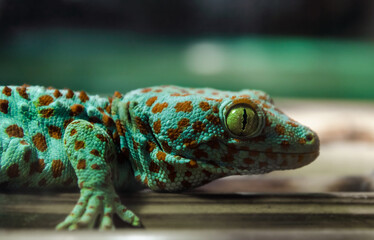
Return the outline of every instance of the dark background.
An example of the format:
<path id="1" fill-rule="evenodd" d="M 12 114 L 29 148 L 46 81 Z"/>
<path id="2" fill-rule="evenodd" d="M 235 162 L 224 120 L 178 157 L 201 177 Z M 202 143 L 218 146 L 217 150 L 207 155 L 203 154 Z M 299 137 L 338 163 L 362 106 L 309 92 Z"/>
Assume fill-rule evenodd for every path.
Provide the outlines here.
<path id="1" fill-rule="evenodd" d="M 372 40 L 374 35 L 374 1 L 337 0 L 331 1 L 273 0 L 263 1 L 247 0 L 157 1 L 145 0 L 139 1 L 99 0 L 32 1 L 0 0 L 0 83 L 10 85 L 27 83 L 71 88 L 77 90 L 83 89 L 93 93 L 107 94 L 117 90 L 124 92 L 149 85 L 172 84 L 195 87 L 212 87 L 233 90 L 244 88 L 260 88 L 276 96 L 332 98 L 351 98 L 374 99 L 374 48 Z"/>

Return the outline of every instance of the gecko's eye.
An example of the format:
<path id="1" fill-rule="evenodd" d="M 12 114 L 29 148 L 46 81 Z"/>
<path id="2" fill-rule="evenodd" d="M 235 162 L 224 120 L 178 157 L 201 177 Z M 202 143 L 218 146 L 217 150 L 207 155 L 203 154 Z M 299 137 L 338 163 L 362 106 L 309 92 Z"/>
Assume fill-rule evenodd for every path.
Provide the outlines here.
<path id="1" fill-rule="evenodd" d="M 226 117 L 226 128 L 230 131 L 232 135 L 239 137 L 251 137 L 259 133 L 262 124 L 260 124 L 260 118 L 258 114 L 250 106 L 246 105 L 236 105 L 230 109 Z"/>

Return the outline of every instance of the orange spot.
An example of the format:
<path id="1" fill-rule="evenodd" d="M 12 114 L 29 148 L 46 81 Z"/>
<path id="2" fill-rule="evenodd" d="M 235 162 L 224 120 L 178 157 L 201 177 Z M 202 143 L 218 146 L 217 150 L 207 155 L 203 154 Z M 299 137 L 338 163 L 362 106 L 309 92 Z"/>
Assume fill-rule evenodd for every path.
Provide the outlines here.
<path id="1" fill-rule="evenodd" d="M 60 160 L 53 160 L 52 163 L 52 174 L 54 178 L 60 177 L 62 174 L 62 172 L 65 168 L 62 161 Z"/>
<path id="2" fill-rule="evenodd" d="M 177 113 L 178 112 L 191 112 L 193 110 L 193 106 L 190 104 L 193 102 L 189 101 L 184 101 L 186 102 L 178 102 L 175 107 Z"/>
<path id="3" fill-rule="evenodd" d="M 219 113 L 219 110 L 217 106 L 213 106 L 213 108 L 212 109 L 214 113 Z"/>
<path id="4" fill-rule="evenodd" d="M 105 114 L 103 114 L 102 120 L 105 126 L 109 127 L 115 125 L 115 124 L 112 118 L 109 116 Z"/>
<path id="5" fill-rule="evenodd" d="M 297 125 L 296 123 L 291 121 L 287 121 L 286 123 L 291 126 L 294 127 L 298 127 L 298 123 Z"/>
<path id="6" fill-rule="evenodd" d="M 68 89 L 67 88 L 67 92 L 65 96 L 67 99 L 70 99 L 74 97 L 74 92 L 72 90 Z"/>
<path id="7" fill-rule="evenodd" d="M 210 106 L 208 102 L 202 101 L 204 102 L 200 102 L 199 105 L 199 107 L 204 111 L 208 111 L 210 108 Z"/>
<path id="8" fill-rule="evenodd" d="M 188 168 L 197 168 L 198 166 L 197 162 L 195 160 L 191 160 L 186 164 Z"/>
<path id="9" fill-rule="evenodd" d="M 135 121 L 136 125 L 140 132 L 140 133 L 144 134 L 148 134 L 147 124 L 143 122 L 141 118 L 139 117 L 135 117 Z"/>
<path id="10" fill-rule="evenodd" d="M 91 169 L 96 170 L 100 170 L 100 166 L 97 164 L 92 164 L 91 167 Z"/>
<path id="11" fill-rule="evenodd" d="M 203 122 L 199 121 L 197 121 L 193 123 L 192 128 L 193 128 L 195 132 L 202 132 L 204 131 L 206 126 Z"/>
<path id="12" fill-rule="evenodd" d="M 158 120 L 155 122 L 154 121 L 153 128 L 155 134 L 159 134 L 161 130 L 161 121 L 160 119 Z"/>
<path id="13" fill-rule="evenodd" d="M 185 118 L 182 118 L 178 123 L 178 127 L 175 129 L 168 129 L 167 132 L 168 136 L 172 141 L 177 139 L 184 130 L 185 128 L 189 126 L 189 119 Z"/>
<path id="14" fill-rule="evenodd" d="M 61 128 L 56 126 L 48 126 L 48 132 L 51 137 L 57 139 L 61 139 L 62 135 Z"/>
<path id="15" fill-rule="evenodd" d="M 3 94 L 9 97 L 10 95 L 11 97 L 11 92 L 12 92 L 11 88 L 7 87 L 8 86 L 5 86 L 2 91 Z"/>
<path id="16" fill-rule="evenodd" d="M 58 98 L 62 96 L 61 92 L 57 89 L 56 88 L 53 94 L 55 98 Z"/>
<path id="17" fill-rule="evenodd" d="M 10 178 L 15 178 L 19 176 L 20 175 L 19 166 L 17 163 L 15 163 L 11 165 L 7 168 L 6 173 L 7 171 L 7 176 Z"/>
<path id="18" fill-rule="evenodd" d="M 71 106 L 70 109 L 71 109 L 70 116 L 76 116 L 83 112 L 84 106 L 80 104 L 75 104 Z"/>
<path id="19" fill-rule="evenodd" d="M 146 142 L 148 143 L 147 149 L 149 150 L 147 151 L 151 153 L 156 147 L 156 144 L 154 142 L 150 141 Z"/>
<path id="20" fill-rule="evenodd" d="M 209 100 L 218 102 L 222 102 L 222 99 L 208 98 L 204 98 L 209 101 Z"/>
<path id="21" fill-rule="evenodd" d="M 266 101 L 267 101 L 267 98 L 265 96 L 261 95 L 260 97 L 259 95 L 259 99 Z"/>
<path id="22" fill-rule="evenodd" d="M 75 147 L 74 148 L 76 151 L 80 149 L 84 149 L 85 147 L 85 142 L 83 141 L 76 141 L 75 143 Z"/>
<path id="23" fill-rule="evenodd" d="M 275 130 L 278 135 L 284 135 L 285 133 L 285 127 L 281 126 L 283 125 L 278 124 L 275 126 Z"/>
<path id="24" fill-rule="evenodd" d="M 158 151 L 158 153 L 156 155 L 157 159 L 161 161 L 165 161 L 166 157 L 166 153 L 162 152 L 163 151 Z"/>
<path id="25" fill-rule="evenodd" d="M 54 109 L 50 108 L 46 109 L 44 109 L 40 110 L 41 117 L 45 118 L 49 118 L 49 117 L 53 116 L 54 112 Z"/>
<path id="26" fill-rule="evenodd" d="M 168 103 L 164 102 L 165 103 L 158 103 L 152 108 L 152 112 L 155 114 L 156 113 L 161 113 L 167 106 L 168 108 Z"/>
<path id="27" fill-rule="evenodd" d="M 27 93 L 27 88 L 23 86 L 19 87 L 16 88 L 16 89 L 20 96 L 25 99 L 29 100 L 29 97 Z"/>
<path id="28" fill-rule="evenodd" d="M 78 96 L 81 101 L 84 102 L 88 101 L 89 99 L 88 94 L 87 96 L 86 92 L 82 91 L 80 91 L 79 96 Z"/>
<path id="29" fill-rule="evenodd" d="M 38 100 L 39 100 L 39 104 L 37 105 L 42 106 L 47 106 L 53 102 L 54 101 L 53 97 L 52 97 L 48 95 L 42 95 L 44 96 L 40 96 Z"/>
<path id="30" fill-rule="evenodd" d="M 153 89 L 149 88 L 145 88 L 141 90 L 142 93 L 146 93 L 151 91 Z"/>
<path id="31" fill-rule="evenodd" d="M 76 134 L 77 132 L 77 130 L 76 129 L 72 129 L 70 133 L 70 136 L 72 136 Z"/>
<path id="32" fill-rule="evenodd" d="M 116 98 L 122 98 L 122 94 L 120 92 L 116 91 L 115 90 L 113 97 Z"/>
<path id="33" fill-rule="evenodd" d="M 161 144 L 163 149 L 166 153 L 170 153 L 172 149 L 166 141 L 162 141 Z"/>
<path id="34" fill-rule="evenodd" d="M 233 102 L 233 104 L 247 104 L 251 106 L 254 106 L 254 104 L 251 100 L 242 98 L 240 99 L 235 99 Z"/>
<path id="35" fill-rule="evenodd" d="M 192 139 L 184 139 L 183 142 L 186 147 L 191 149 L 192 148 L 196 148 L 198 145 L 197 141 Z"/>
<path id="36" fill-rule="evenodd" d="M 85 169 L 86 167 L 86 160 L 84 159 L 80 159 L 82 160 L 79 160 L 77 165 L 77 169 L 82 170 L 80 169 Z"/>
<path id="37" fill-rule="evenodd" d="M 121 122 L 120 120 L 116 120 L 115 125 L 116 123 L 116 128 L 120 136 L 124 136 L 126 131 L 125 127 Z"/>
<path id="38" fill-rule="evenodd" d="M 103 142 L 107 142 L 107 138 L 105 136 L 101 134 L 97 134 L 96 136 L 99 140 Z"/>
<path id="39" fill-rule="evenodd" d="M 220 121 L 219 117 L 218 117 L 213 114 L 211 114 L 207 116 L 206 115 L 206 119 L 210 122 L 215 125 L 219 125 L 220 123 Z"/>
<path id="40" fill-rule="evenodd" d="M 24 135 L 23 129 L 17 125 L 15 124 L 13 125 L 11 125 L 6 128 L 6 132 L 9 137 L 13 137 L 22 138 Z"/>
<path id="41" fill-rule="evenodd" d="M 149 107 L 151 107 L 156 100 L 157 100 L 157 96 L 155 96 L 150 98 L 146 101 L 146 105 Z"/>
<path id="42" fill-rule="evenodd" d="M 40 133 L 35 134 L 32 138 L 32 141 L 35 146 L 39 151 L 43 152 L 47 149 L 47 145 L 45 137 Z"/>
<path id="43" fill-rule="evenodd" d="M 135 150 L 137 150 L 139 146 L 139 143 L 137 142 L 132 138 L 133 148 Z"/>
<path id="44" fill-rule="evenodd" d="M 75 119 L 70 118 L 72 119 L 68 119 L 64 121 L 63 126 L 65 128 Z"/>
<path id="45" fill-rule="evenodd" d="M 91 154 L 95 156 L 100 156 L 100 152 L 96 149 L 94 149 L 90 151 L 90 155 Z"/>

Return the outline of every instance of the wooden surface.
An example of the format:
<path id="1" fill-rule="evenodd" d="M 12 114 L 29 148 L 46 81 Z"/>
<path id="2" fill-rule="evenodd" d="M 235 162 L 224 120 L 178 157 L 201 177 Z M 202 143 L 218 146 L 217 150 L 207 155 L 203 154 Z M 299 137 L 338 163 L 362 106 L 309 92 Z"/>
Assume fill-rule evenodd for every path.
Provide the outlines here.
<path id="1" fill-rule="evenodd" d="M 77 193 L 52 193 L 40 195 L 30 194 L 0 194 L 0 239 L 34 239 L 28 236 L 36 236 L 40 239 L 66 239 L 67 235 L 71 239 L 134 239 L 271 239 L 275 237 L 279 239 L 320 239 L 374 239 L 374 193 L 318 193 L 272 194 L 268 193 L 244 194 L 207 194 L 201 193 L 169 194 L 146 192 L 140 192 L 126 196 L 122 195 L 122 200 L 141 217 L 144 227 L 140 229 L 131 229 L 126 225 L 116 221 L 117 231 L 103 234 L 95 232 L 75 233 L 58 233 L 53 231 L 54 226 L 63 219 L 73 207 L 78 197 Z"/>
<path id="2" fill-rule="evenodd" d="M 131 209 L 139 215 L 143 222 L 145 229 L 272 229 L 295 228 L 309 229 L 348 228 L 370 229 L 374 227 L 374 193 L 338 193 L 294 194 L 205 194 L 201 193 L 179 194 L 172 194 L 145 192 L 141 192 L 126 197 L 122 195 L 122 200 Z M 72 193 L 55 194 L 51 193 L 42 195 L 28 194 L 0 194 L 0 227 L 7 229 L 53 229 L 56 224 L 63 220 L 73 207 L 78 198 L 78 194 Z M 126 227 L 123 223 L 118 228 Z"/>

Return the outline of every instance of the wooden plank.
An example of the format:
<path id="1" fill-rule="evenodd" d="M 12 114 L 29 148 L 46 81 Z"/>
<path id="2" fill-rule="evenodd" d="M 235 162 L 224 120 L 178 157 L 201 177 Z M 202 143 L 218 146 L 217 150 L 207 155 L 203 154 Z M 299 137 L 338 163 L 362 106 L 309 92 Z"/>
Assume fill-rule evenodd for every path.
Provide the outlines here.
<path id="1" fill-rule="evenodd" d="M 142 192 L 121 197 L 125 204 L 140 216 L 146 229 L 265 229 L 297 228 L 308 229 L 330 228 L 371 229 L 374 225 L 374 193 L 360 193 L 280 194 L 267 194 L 263 193 L 251 194 L 206 194 L 200 193 L 178 194 L 167 194 L 147 192 Z M 67 215 L 73 207 L 78 198 L 78 194 L 66 193 L 51 193 L 42 195 L 28 194 L 0 194 L 0 228 L 11 229 L 51 229 Z M 119 229 L 127 225 L 117 222 Z"/>
<path id="2" fill-rule="evenodd" d="M 91 231 L 75 232 L 34 231 L 0 231 L 0 239 L 13 240 L 23 239 L 34 240 L 48 240 L 52 239 L 61 240 L 104 240 L 121 239 L 164 240 L 188 240 L 213 239 L 217 240 L 248 239 L 271 240 L 275 239 L 280 240 L 291 240 L 295 239 L 312 240 L 342 240 L 347 239 L 370 240 L 374 239 L 374 230 L 363 230 L 321 229 L 314 230 L 306 229 L 294 229 L 276 230 L 270 229 L 265 231 L 252 229 L 250 230 L 204 230 L 200 231 L 178 230 L 143 231 L 126 229 L 109 232 L 95 232 Z"/>

